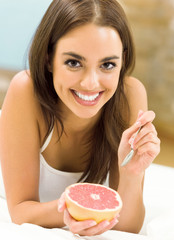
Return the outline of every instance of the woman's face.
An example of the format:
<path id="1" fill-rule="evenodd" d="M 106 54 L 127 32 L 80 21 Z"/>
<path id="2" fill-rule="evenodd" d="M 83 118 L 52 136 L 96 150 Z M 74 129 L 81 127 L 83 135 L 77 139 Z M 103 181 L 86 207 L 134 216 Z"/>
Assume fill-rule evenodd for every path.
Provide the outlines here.
<path id="1" fill-rule="evenodd" d="M 56 46 L 55 54 L 53 60 L 53 81 L 55 90 L 61 100 L 61 108 L 66 112 L 72 113 L 81 118 L 89 118 L 93 117 L 98 113 L 104 105 L 113 95 L 116 91 L 119 79 L 119 76 L 122 64 L 122 43 L 118 34 L 115 30 L 109 27 L 102 27 L 92 24 L 88 24 L 79 27 L 72 30 L 61 38 L 59 40 Z"/>

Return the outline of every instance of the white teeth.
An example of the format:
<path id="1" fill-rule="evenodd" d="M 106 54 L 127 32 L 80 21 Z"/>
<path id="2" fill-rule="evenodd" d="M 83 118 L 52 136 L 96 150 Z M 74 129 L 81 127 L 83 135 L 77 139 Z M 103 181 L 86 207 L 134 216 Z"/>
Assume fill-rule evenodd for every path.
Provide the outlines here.
<path id="1" fill-rule="evenodd" d="M 77 96 L 83 100 L 88 101 L 94 101 L 99 95 L 99 93 L 93 95 L 87 96 L 89 95 L 84 95 L 76 91 L 74 91 Z"/>

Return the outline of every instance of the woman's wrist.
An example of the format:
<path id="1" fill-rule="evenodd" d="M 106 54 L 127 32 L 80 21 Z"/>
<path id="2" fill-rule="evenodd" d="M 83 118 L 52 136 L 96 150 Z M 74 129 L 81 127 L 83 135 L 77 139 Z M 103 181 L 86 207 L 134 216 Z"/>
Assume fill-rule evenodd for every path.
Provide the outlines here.
<path id="1" fill-rule="evenodd" d="M 124 190 L 128 188 L 132 188 L 135 189 L 139 188 L 142 189 L 143 182 L 144 178 L 144 172 L 141 172 L 141 174 L 133 174 L 133 173 L 128 171 L 125 169 L 121 169 L 119 173 L 119 180 L 118 191 L 120 188 Z"/>

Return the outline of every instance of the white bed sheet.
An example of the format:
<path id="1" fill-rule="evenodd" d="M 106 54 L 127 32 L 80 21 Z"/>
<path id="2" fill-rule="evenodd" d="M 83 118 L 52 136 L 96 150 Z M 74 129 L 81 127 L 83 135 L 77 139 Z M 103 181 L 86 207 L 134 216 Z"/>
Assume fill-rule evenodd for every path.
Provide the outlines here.
<path id="1" fill-rule="evenodd" d="M 43 240 L 47 239 L 52 240 L 67 240 L 71 239 L 92 240 L 155 240 L 174 240 L 174 168 L 165 167 L 156 164 L 152 164 L 150 168 L 146 172 L 144 190 L 144 200 L 146 208 L 146 214 L 144 224 L 140 233 L 141 234 L 134 234 L 123 232 L 110 230 L 103 234 L 98 236 L 86 237 L 81 237 L 74 235 L 66 229 L 47 229 L 31 224 L 23 224 L 19 226 L 11 222 L 7 207 L 6 200 L 0 197 L 0 239 L 4 240 L 8 239 L 19 240 L 26 240 L 30 239 L 35 240 Z"/>

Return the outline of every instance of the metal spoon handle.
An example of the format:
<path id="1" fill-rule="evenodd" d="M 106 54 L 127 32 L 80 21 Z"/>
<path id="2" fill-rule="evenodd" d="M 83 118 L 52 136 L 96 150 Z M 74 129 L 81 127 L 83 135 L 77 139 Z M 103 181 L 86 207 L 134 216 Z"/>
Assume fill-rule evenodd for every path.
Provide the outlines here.
<path id="1" fill-rule="evenodd" d="M 132 158 L 134 154 L 134 149 L 132 148 L 132 144 L 131 146 L 131 150 L 127 155 L 121 164 L 121 167 L 125 166 L 128 162 L 129 163 Z M 134 137 L 133 141 L 133 143 L 135 139 L 141 129 L 141 126 L 137 131 Z"/>

